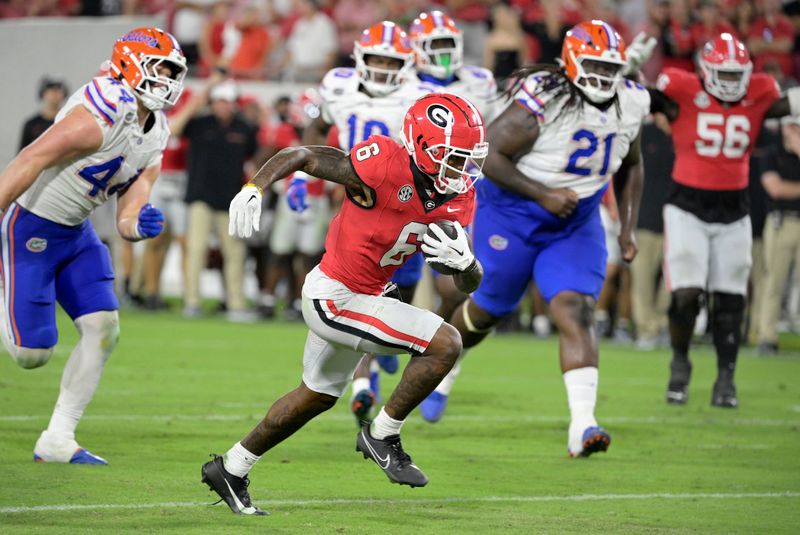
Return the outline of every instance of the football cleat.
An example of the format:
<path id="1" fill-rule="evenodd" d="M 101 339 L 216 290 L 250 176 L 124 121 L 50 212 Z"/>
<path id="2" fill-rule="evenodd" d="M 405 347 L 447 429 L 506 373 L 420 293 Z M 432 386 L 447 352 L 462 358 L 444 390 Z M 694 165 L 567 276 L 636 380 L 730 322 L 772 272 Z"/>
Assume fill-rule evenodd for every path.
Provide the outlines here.
<path id="1" fill-rule="evenodd" d="M 594 453 L 607 451 L 610 445 L 611 439 L 609 433 L 599 426 L 592 426 L 584 430 L 582 437 L 582 450 L 578 452 L 569 451 L 570 456 L 575 457 L 588 457 Z"/>
<path id="2" fill-rule="evenodd" d="M 371 390 L 364 389 L 355 394 L 351 401 L 351 410 L 357 421 L 358 426 L 360 427 L 371 422 L 370 414 L 372 407 L 376 404 L 375 397 Z"/>
<path id="3" fill-rule="evenodd" d="M 247 476 L 241 478 L 231 474 L 224 468 L 223 457 L 212 453 L 213 459 L 202 466 L 201 473 L 201 482 L 206 484 L 228 505 L 233 513 L 237 514 L 261 516 L 269 515 L 269 513 L 253 506 L 247 489 L 250 482 Z"/>
<path id="4" fill-rule="evenodd" d="M 381 440 L 373 438 L 370 433 L 369 424 L 364 424 L 358 434 L 357 438 L 356 451 L 362 453 L 365 459 L 372 459 L 386 474 L 392 483 L 417 487 L 424 487 L 428 482 L 428 478 L 413 462 L 410 456 L 403 450 L 399 435 L 392 435 Z"/>
<path id="5" fill-rule="evenodd" d="M 396 373 L 399 367 L 399 359 L 397 355 L 377 355 L 375 358 L 380 368 L 390 374 Z"/>
<path id="6" fill-rule="evenodd" d="M 671 404 L 686 404 L 688 400 L 688 385 L 690 380 L 692 368 L 691 362 L 687 359 L 677 359 L 673 358 L 670 365 L 671 373 L 666 395 L 666 401 Z"/>
<path id="7" fill-rule="evenodd" d="M 35 462 L 51 462 L 69 464 L 83 464 L 106 465 L 109 463 L 105 459 L 92 453 L 78 445 L 71 434 L 67 435 L 45 430 L 40 436 L 35 445 L 33 458 Z"/>
<path id="8" fill-rule="evenodd" d="M 738 403 L 735 386 L 732 379 L 728 379 L 718 378 L 714 384 L 712 396 L 711 405 L 715 407 L 726 408 L 734 408 L 738 407 Z"/>
<path id="9" fill-rule="evenodd" d="M 437 423 L 442 417 L 446 408 L 448 400 L 448 396 L 435 391 L 434 391 L 424 399 L 419 406 L 421 414 L 425 420 L 431 423 Z"/>

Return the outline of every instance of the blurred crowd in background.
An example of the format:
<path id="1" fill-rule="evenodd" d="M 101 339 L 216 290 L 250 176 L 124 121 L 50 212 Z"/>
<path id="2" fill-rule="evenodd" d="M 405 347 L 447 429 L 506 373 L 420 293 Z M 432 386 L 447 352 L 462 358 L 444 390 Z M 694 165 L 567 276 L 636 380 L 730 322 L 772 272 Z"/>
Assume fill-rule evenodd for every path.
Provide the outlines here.
<path id="1" fill-rule="evenodd" d="M 245 242 L 227 236 L 227 206 L 246 178 L 279 149 L 299 144 L 303 130 L 320 112 L 321 103 L 314 88 L 331 67 L 352 65 L 353 43 L 368 25 L 387 18 L 405 26 L 423 10 L 442 9 L 453 17 L 464 35 L 464 62 L 492 69 L 500 88 L 516 68 L 531 62 L 552 63 L 560 53 L 562 36 L 577 21 L 599 17 L 614 26 L 627 41 L 642 30 L 658 39 L 657 51 L 641 73 L 651 83 L 665 65 L 694 71 L 693 55 L 711 36 L 730 31 L 748 44 L 756 70 L 770 73 L 785 90 L 800 80 L 800 0 L 513 0 L 509 1 L 335 0 L 10 0 L 0 4 L 0 17 L 135 15 L 165 13 L 169 29 L 180 42 L 189 61 L 192 77 L 208 80 L 193 92 L 187 90 L 170 114 L 183 135 L 171 139 L 152 201 L 166 213 L 168 232 L 135 248 L 114 237 L 113 223 L 102 223 L 103 213 L 95 215 L 95 227 L 116 252 L 121 293 L 129 304 L 152 310 L 167 308 L 160 285 L 167 250 L 178 251 L 182 288 L 180 307 L 187 318 L 222 311 L 230 321 L 301 320 L 299 293 L 304 275 L 322 256 L 326 226 L 344 197 L 340 190 L 319 185 L 309 192 L 319 208 L 300 215 L 287 210 L 280 181 L 266 198 L 261 233 Z M 800 181 L 800 166 L 793 163 L 800 151 L 800 124 L 772 121 L 764 129 L 751 162 L 751 198 L 754 239 L 752 283 L 746 338 L 764 353 L 777 351 L 777 331 L 800 329 L 800 195 L 771 181 L 774 173 L 789 181 Z M 656 116 L 644 127 L 643 145 L 646 179 L 637 237 L 641 253 L 631 265 L 622 262 L 616 242 L 618 216 L 612 195 L 603 204 L 603 219 L 608 233 L 609 261 L 606 285 L 599 299 L 596 318 L 599 334 L 646 350 L 668 345 L 666 309 L 668 298 L 661 270 L 663 251 L 662 212 L 674 156 L 667 120 Z M 44 78 L 38 90 L 42 108 L 24 127 L 20 146 L 29 143 L 51 123 L 70 90 L 57 78 Z M 551 325 L 545 304 L 532 286 L 529 299 L 500 328 L 507 331 L 530 330 L 541 336 L 550 335 Z M 301 83 L 307 89 L 266 102 L 241 90 L 240 80 Z M 201 273 L 219 269 L 225 297 L 217 306 L 205 302 Z M 257 280 L 258 294 L 245 292 L 245 280 Z M 696 328 L 699 336 L 706 330 L 702 319 Z"/>

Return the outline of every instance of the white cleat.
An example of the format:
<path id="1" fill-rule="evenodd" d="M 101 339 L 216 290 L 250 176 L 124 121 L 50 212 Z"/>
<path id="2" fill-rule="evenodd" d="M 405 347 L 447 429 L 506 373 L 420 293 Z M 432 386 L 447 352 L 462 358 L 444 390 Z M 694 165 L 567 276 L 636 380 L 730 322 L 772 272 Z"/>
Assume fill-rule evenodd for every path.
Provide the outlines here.
<path id="1" fill-rule="evenodd" d="M 89 464 L 106 465 L 108 464 L 106 460 L 80 447 L 71 434 L 53 432 L 44 430 L 38 439 L 34 449 L 34 461 L 39 462 L 61 463 L 68 464 Z"/>

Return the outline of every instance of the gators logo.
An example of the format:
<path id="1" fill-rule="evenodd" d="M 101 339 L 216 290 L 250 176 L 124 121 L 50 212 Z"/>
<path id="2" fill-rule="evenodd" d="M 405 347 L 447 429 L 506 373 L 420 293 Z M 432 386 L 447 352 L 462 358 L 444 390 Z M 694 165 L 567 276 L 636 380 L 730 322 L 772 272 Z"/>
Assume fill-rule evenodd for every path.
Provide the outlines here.
<path id="1" fill-rule="evenodd" d="M 31 237 L 26 243 L 26 248 L 33 253 L 37 253 L 42 252 L 46 249 L 47 245 L 47 240 L 43 238 Z"/>

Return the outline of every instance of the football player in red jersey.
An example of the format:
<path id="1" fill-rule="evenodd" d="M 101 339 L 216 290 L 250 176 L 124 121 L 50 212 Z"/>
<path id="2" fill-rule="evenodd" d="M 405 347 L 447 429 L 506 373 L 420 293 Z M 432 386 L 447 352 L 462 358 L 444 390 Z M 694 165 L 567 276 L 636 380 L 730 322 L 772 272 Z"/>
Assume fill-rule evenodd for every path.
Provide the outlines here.
<path id="1" fill-rule="evenodd" d="M 710 309 L 713 337 L 718 359 L 718 376 L 713 389 L 711 404 L 718 407 L 736 407 L 738 403 L 734 381 L 734 373 L 740 341 L 747 286 L 751 264 L 751 228 L 747 190 L 750 153 L 765 118 L 800 113 L 800 89 L 791 90 L 781 99 L 776 82 L 768 74 L 752 73 L 752 63 L 746 47 L 730 33 L 723 33 L 707 43 L 698 55 L 698 74 L 667 67 L 659 77 L 656 90 L 651 90 L 651 111 L 665 113 L 671 124 L 676 156 L 670 193 L 664 209 L 665 241 L 665 278 L 671 293 L 669 320 L 673 356 L 666 398 L 669 403 L 684 404 L 688 399 L 688 386 L 692 367 L 688 357 L 690 341 L 706 288 L 711 298 Z"/>
<path id="2" fill-rule="evenodd" d="M 247 473 L 260 456 L 284 440 L 317 415 L 331 408 L 346 390 L 363 353 L 412 353 L 397 387 L 372 423 L 363 425 L 357 436 L 357 450 L 377 463 L 393 483 L 424 487 L 429 480 L 404 451 L 398 435 L 406 417 L 434 388 L 450 370 L 463 348 L 458 330 L 433 313 L 382 295 L 383 288 L 400 265 L 411 255 L 422 249 L 428 262 L 452 269 L 459 290 L 469 293 L 477 288 L 483 275 L 462 227 L 471 221 L 474 208 L 473 181 L 479 177 L 488 148 L 482 116 L 470 102 L 453 94 L 433 93 L 418 100 L 407 111 L 403 126 L 403 144 L 377 134 L 354 146 L 349 153 L 331 147 L 311 146 L 284 149 L 267 162 L 230 204 L 230 233 L 246 238 L 259 226 L 262 191 L 275 181 L 298 171 L 345 186 L 348 198 L 328 231 L 325 254 L 320 264 L 308 274 L 302 292 L 304 318 L 310 329 L 304 351 L 302 384 L 275 402 L 262 420 L 241 442 L 237 442 L 226 454 L 202 466 L 203 480 L 238 514 L 265 514 L 250 502 Z M 457 232 L 453 239 L 431 222 L 451 220 Z"/>

